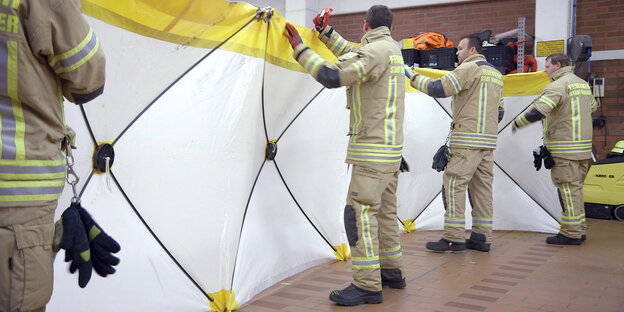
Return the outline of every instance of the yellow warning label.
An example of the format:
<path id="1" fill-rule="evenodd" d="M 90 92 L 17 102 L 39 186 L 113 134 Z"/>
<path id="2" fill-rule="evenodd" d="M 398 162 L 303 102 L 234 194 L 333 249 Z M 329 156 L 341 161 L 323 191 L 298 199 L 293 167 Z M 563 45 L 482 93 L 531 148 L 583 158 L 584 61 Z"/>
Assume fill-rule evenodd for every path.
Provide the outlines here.
<path id="1" fill-rule="evenodd" d="M 537 42 L 536 56 L 539 57 L 546 57 L 554 53 L 555 53 L 559 52 L 564 53 L 564 40 L 555 40 L 553 41 L 545 41 Z"/>

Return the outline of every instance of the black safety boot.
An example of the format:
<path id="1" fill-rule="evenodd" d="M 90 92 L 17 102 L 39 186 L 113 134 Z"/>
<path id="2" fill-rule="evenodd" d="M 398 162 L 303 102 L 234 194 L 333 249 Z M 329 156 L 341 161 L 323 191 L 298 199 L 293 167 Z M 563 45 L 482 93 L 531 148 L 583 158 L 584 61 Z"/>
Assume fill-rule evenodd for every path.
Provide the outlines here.
<path id="1" fill-rule="evenodd" d="M 470 238 L 466 240 L 466 246 L 468 249 L 472 249 L 484 252 L 489 252 L 490 250 L 490 244 L 486 242 L 486 236 L 483 234 L 472 232 Z"/>
<path id="2" fill-rule="evenodd" d="M 461 252 L 465 250 L 466 248 L 466 244 L 464 243 L 450 241 L 443 238 L 436 242 L 429 242 L 426 244 L 426 248 L 430 251 L 437 252 Z"/>
<path id="3" fill-rule="evenodd" d="M 402 289 L 406 287 L 405 278 L 402 277 L 401 270 L 397 268 L 381 268 L 381 275 L 382 287 L 389 287 L 395 289 Z"/>
<path id="4" fill-rule="evenodd" d="M 546 242 L 547 244 L 568 245 L 581 245 L 582 239 L 577 239 L 569 238 L 559 233 L 555 236 L 549 237 L 547 237 Z"/>
<path id="5" fill-rule="evenodd" d="M 358 287 L 353 284 L 351 284 L 342 290 L 334 290 L 329 294 L 329 299 L 334 302 L 338 305 L 345 306 L 350 306 L 367 303 L 372 304 L 381 303 L 383 300 L 382 291 L 370 291 L 362 289 Z"/>
<path id="6" fill-rule="evenodd" d="M 586 239 L 586 234 L 582 234 L 581 239 L 581 241 L 585 241 Z"/>

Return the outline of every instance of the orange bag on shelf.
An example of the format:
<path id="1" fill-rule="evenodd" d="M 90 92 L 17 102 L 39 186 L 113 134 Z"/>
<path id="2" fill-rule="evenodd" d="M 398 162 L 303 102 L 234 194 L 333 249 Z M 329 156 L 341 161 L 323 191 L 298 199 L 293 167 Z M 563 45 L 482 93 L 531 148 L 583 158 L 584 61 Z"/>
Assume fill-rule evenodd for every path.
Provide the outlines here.
<path id="1" fill-rule="evenodd" d="M 444 34 L 435 32 L 426 32 L 413 37 L 414 48 L 418 50 L 424 50 L 440 48 L 455 47 L 452 41 L 448 40 Z"/>

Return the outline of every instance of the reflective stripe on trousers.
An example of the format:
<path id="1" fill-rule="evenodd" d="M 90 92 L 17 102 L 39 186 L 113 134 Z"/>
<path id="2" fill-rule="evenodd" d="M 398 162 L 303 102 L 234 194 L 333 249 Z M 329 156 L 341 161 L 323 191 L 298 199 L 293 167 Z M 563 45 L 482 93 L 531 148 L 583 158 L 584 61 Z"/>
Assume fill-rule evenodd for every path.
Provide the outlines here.
<path id="1" fill-rule="evenodd" d="M 558 158 L 554 158 L 555 162 L 555 167 L 551 168 L 551 176 L 553 179 L 553 183 L 557 188 L 562 208 L 560 233 L 570 238 L 581 238 L 581 235 L 586 234 L 586 220 L 584 207 L 583 188 L 583 182 L 586 176 L 589 166 L 586 160 L 570 160 Z"/>
<path id="2" fill-rule="evenodd" d="M 487 242 L 491 240 L 493 215 L 492 194 L 493 168 L 493 150 L 486 150 L 451 148 L 451 156 L 443 177 L 446 207 L 443 238 L 451 241 L 460 242 L 465 242 L 465 206 L 466 190 L 469 189 L 472 206 L 472 230 L 486 236 Z"/>
<path id="3" fill-rule="evenodd" d="M 380 267 L 402 269 L 402 256 L 398 233 L 398 227 L 396 209 L 396 191 L 398 179 L 398 172 L 390 173 L 383 173 L 370 168 L 354 165 L 347 200 L 347 205 L 353 207 L 355 222 L 345 222 L 345 226 L 356 226 L 357 239 L 351 247 L 352 258 L 353 282 L 357 287 L 372 291 L 381 291 L 381 284 Z"/>

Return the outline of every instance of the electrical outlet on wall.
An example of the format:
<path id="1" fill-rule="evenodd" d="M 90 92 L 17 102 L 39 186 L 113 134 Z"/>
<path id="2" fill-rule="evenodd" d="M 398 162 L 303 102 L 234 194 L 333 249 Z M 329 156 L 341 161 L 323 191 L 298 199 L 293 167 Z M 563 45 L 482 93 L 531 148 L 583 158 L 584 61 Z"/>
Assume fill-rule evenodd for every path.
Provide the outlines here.
<path id="1" fill-rule="evenodd" d="M 604 87 L 605 79 L 602 77 L 597 77 L 593 79 L 593 96 L 596 97 L 604 97 Z"/>

